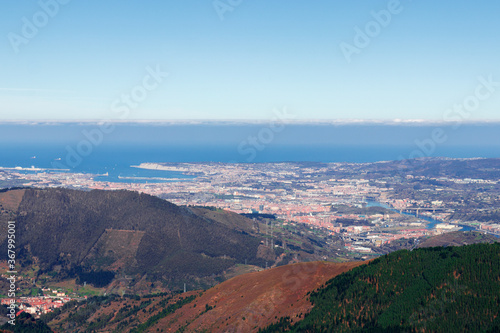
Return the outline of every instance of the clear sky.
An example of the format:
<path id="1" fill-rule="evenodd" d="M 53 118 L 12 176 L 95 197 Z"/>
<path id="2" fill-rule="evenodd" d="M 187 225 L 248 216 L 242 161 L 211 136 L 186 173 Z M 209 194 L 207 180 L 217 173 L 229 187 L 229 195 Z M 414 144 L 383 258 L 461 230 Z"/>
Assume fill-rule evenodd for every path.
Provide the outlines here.
<path id="1" fill-rule="evenodd" d="M 500 85 L 484 85 L 484 80 L 500 81 L 500 1 L 433 1 L 429 0 L 373 1 L 292 0 L 288 1 L 252 0 L 145 0 L 141 1 L 95 0 L 56 0 L 24 1 L 3 1 L 0 16 L 0 120 L 19 119 L 166 119 L 269 119 L 274 116 L 273 109 L 286 107 L 295 119 L 418 119 L 437 120 L 460 117 L 469 120 L 500 120 Z M 469 108 L 466 114 L 448 110 L 457 104 Z M 379 13 L 378 23 L 372 13 Z"/>

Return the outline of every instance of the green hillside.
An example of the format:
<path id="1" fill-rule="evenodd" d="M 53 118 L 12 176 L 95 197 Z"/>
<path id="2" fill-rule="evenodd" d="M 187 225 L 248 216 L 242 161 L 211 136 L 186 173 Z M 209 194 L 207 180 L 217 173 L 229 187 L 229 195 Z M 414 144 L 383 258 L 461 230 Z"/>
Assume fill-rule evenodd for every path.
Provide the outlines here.
<path id="1" fill-rule="evenodd" d="M 325 286 L 310 295 L 310 300 L 314 306 L 310 313 L 300 318 L 282 318 L 280 322 L 267 328 L 264 332 L 280 332 L 284 331 L 301 332 L 427 332 L 498 331 L 500 327 L 500 243 L 493 244 L 477 244 L 460 247 L 439 247 L 418 249 L 413 251 L 401 250 L 379 258 L 366 265 L 360 266 L 327 282 Z"/>

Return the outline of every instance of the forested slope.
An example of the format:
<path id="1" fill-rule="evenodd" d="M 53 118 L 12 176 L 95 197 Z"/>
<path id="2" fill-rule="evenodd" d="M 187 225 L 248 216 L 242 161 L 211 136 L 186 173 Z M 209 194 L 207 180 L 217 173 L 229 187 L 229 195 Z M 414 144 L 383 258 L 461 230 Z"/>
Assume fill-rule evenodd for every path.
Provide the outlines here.
<path id="1" fill-rule="evenodd" d="M 336 332 L 437 331 L 450 332 L 473 331 L 497 331 L 500 327 L 500 243 L 478 244 L 460 247 L 440 247 L 419 249 L 412 251 L 398 251 L 379 258 L 367 265 L 360 266 L 327 282 L 325 286 L 312 293 L 310 299 L 314 307 L 302 321 L 294 322 L 294 318 L 282 318 L 280 322 L 267 328 L 266 332 L 292 331 L 297 332 Z"/>

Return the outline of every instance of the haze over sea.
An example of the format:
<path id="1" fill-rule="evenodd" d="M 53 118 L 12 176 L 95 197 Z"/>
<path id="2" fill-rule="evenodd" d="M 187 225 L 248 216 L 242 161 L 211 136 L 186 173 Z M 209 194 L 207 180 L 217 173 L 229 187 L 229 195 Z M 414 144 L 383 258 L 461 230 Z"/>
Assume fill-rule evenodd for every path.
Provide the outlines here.
<path id="1" fill-rule="evenodd" d="M 479 157 L 490 158 L 500 157 L 500 123 L 462 124 L 457 128 L 450 124 L 345 124 L 341 125 L 323 124 L 168 124 L 116 124 L 110 133 L 103 133 L 97 124 L 88 123 L 42 124 L 0 124 L 0 167 L 11 167 L 66 168 L 73 172 L 100 174 L 108 173 L 110 177 L 102 177 L 103 180 L 122 181 L 117 177 L 154 177 L 175 178 L 184 176 L 173 172 L 137 169 L 130 166 L 146 162 L 232 162 L 245 163 L 314 161 L 319 162 L 371 162 L 429 156 L 434 157 L 469 158 Z"/>

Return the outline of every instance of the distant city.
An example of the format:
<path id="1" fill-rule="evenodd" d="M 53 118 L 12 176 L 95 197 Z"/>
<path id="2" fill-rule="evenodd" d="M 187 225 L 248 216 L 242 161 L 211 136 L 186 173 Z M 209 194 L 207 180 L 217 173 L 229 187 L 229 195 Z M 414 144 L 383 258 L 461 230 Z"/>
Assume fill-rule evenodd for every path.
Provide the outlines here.
<path id="1" fill-rule="evenodd" d="M 106 181 L 106 175 L 62 172 L 37 168 L 0 168 L 0 181 L 3 186 L 60 187 L 89 190 L 95 189 L 139 191 L 163 198 L 178 205 L 207 206 L 243 214 L 271 214 L 285 223 L 300 223 L 324 229 L 343 238 L 347 250 L 360 253 L 377 253 L 377 248 L 400 239 L 412 239 L 459 230 L 478 230 L 500 236 L 500 225 L 482 217 L 474 219 L 471 214 L 473 210 L 469 200 L 481 201 L 493 214 L 498 206 L 490 203 L 500 201 L 499 192 L 487 192 L 475 193 L 475 189 L 488 188 L 498 188 L 498 179 L 488 179 L 450 176 L 414 175 L 410 172 L 402 176 L 398 174 L 370 175 L 369 168 L 383 168 L 384 162 L 363 164 L 343 163 L 265 163 L 251 164 L 229 163 L 143 163 L 134 167 L 151 170 L 162 170 L 184 174 L 186 178 L 138 177 L 141 183 L 134 183 L 134 177 L 128 177 L 130 182 L 118 182 Z M 449 194 L 460 192 L 459 199 Z M 419 185 L 418 190 L 413 189 L 417 181 Z M 382 210 L 370 209 L 376 206 Z"/>

